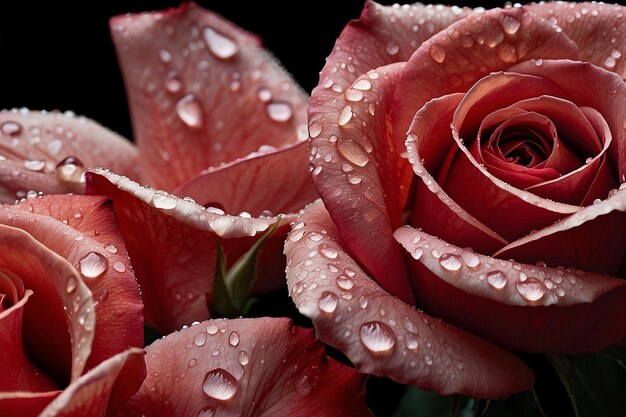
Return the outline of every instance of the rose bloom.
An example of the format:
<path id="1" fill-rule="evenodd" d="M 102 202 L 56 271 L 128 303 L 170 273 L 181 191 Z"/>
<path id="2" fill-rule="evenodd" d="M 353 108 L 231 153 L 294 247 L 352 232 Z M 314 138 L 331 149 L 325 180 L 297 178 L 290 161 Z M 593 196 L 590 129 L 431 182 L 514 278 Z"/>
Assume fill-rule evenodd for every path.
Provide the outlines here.
<path id="1" fill-rule="evenodd" d="M 368 1 L 360 19 L 347 24 L 322 71 L 308 109 L 312 176 L 322 200 L 308 207 L 294 226 L 286 245 L 288 285 L 299 310 L 314 321 L 320 339 L 344 352 L 359 370 L 446 394 L 456 393 L 485 398 L 502 397 L 531 387 L 534 375 L 523 362 L 507 350 L 561 354 L 589 353 L 626 340 L 626 228 L 626 83 L 626 30 L 623 6 L 588 3 L 546 3 L 484 11 L 438 6 L 409 5 L 386 7 Z"/>

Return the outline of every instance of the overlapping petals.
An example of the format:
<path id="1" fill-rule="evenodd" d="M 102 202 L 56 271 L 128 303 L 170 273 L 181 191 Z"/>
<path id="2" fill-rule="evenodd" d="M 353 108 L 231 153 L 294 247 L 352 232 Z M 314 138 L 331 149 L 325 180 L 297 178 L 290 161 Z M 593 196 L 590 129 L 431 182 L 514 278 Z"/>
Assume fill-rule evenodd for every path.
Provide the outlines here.
<path id="1" fill-rule="evenodd" d="M 312 339 L 312 331 L 293 326 L 288 319 L 255 319 L 215 320 L 198 323 L 155 342 L 147 348 L 148 377 L 139 391 L 117 415 L 128 416 L 196 415 L 200 416 L 225 415 L 289 416 L 371 416 L 364 404 L 364 379 L 352 369 L 326 357 L 323 347 Z"/>

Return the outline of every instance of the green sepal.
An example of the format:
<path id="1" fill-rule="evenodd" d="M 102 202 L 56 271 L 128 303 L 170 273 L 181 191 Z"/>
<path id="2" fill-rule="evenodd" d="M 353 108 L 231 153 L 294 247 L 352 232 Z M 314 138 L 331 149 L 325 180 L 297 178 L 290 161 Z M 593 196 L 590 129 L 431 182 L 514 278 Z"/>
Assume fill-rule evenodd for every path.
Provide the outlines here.
<path id="1" fill-rule="evenodd" d="M 227 274 L 226 267 L 226 261 L 220 241 L 216 241 L 216 259 L 213 289 L 213 297 L 212 302 L 209 307 L 212 317 L 236 317 L 238 312 L 237 308 L 234 303 L 226 281 Z"/>

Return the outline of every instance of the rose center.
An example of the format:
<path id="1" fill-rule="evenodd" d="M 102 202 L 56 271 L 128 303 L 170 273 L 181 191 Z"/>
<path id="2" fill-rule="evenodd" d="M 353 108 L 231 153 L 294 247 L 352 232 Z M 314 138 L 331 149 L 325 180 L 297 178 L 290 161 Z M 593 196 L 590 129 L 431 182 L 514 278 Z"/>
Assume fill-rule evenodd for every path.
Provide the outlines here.
<path id="1" fill-rule="evenodd" d="M 7 310 L 20 301 L 24 297 L 25 289 L 22 279 L 12 272 L 4 268 L 0 268 L 0 312 Z"/>

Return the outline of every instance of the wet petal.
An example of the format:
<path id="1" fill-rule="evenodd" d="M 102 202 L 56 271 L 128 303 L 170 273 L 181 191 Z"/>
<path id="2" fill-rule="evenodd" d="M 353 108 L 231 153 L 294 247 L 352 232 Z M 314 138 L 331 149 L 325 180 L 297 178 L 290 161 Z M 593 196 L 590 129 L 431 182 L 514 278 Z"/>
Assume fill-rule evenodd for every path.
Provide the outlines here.
<path id="1" fill-rule="evenodd" d="M 254 216 L 258 216 L 268 211 L 275 214 L 296 212 L 318 197 L 306 167 L 307 163 L 306 158 L 308 143 L 300 142 L 299 144 L 280 150 L 272 149 L 265 153 L 254 153 L 231 163 L 204 171 L 200 173 L 175 191 L 176 195 L 192 197 L 199 205 L 221 207 L 226 213 L 235 214 L 246 212 Z"/>
<path id="2" fill-rule="evenodd" d="M 580 53 L 581 60 L 590 62 L 619 74 L 622 78 L 626 78 L 626 52 L 623 48 L 626 43 L 626 29 L 623 24 L 626 14 L 626 7 L 616 4 L 590 3 L 558 2 L 532 4 L 526 6 L 530 11 L 559 26 L 567 36 L 577 43 Z"/>
<path id="3" fill-rule="evenodd" d="M 37 417 L 40 413 L 55 397 L 59 395 L 61 391 L 52 391 L 43 393 L 23 392 L 0 392 L 0 406 L 4 413 L 8 415 L 18 415 L 21 417 Z"/>
<path id="4" fill-rule="evenodd" d="M 65 416 L 69 417 L 90 416 L 103 417 L 109 415 L 113 415 L 120 404 L 133 395 L 139 388 L 146 375 L 143 350 L 133 348 L 112 357 L 101 363 L 71 384 L 41 413 L 39 417 L 58 417 Z"/>
<path id="5" fill-rule="evenodd" d="M 532 372 L 516 357 L 487 342 L 414 309 L 387 293 L 370 279 L 346 253 L 335 227 L 321 203 L 317 202 L 306 209 L 294 227 L 284 249 L 288 257 L 287 277 L 290 293 L 301 313 L 313 320 L 319 338 L 346 354 L 360 372 L 389 377 L 401 383 L 408 383 L 443 394 L 459 393 L 474 397 L 491 398 L 502 397 L 527 388 L 532 384 Z M 313 235 L 321 235 L 324 239 L 312 239 Z M 301 234 L 301 239 L 294 239 Z"/>
<path id="6" fill-rule="evenodd" d="M 297 129 L 304 129 L 306 96 L 273 58 L 260 47 L 258 40 L 231 23 L 193 3 L 188 3 L 178 8 L 165 11 L 115 17 L 111 21 L 112 34 L 126 81 L 136 142 L 140 153 L 143 179 L 153 186 L 171 191 L 203 170 L 242 157 L 264 145 L 277 147 L 298 142 Z"/>
<path id="7" fill-rule="evenodd" d="M 199 415 L 256 415 L 289 416 L 297 415 L 358 416 L 370 415 L 364 402 L 363 379 L 352 369 L 326 357 L 323 346 L 312 339 L 312 331 L 295 326 L 287 319 L 262 318 L 258 319 L 217 320 L 202 322 L 158 340 L 147 348 L 147 377 L 141 389 L 124 407 L 117 416 Z"/>
<path id="8" fill-rule="evenodd" d="M 355 256 L 385 289 L 412 305 L 414 301 L 399 247 L 391 236 L 392 230 L 401 224 L 402 208 L 399 201 L 400 188 L 396 174 L 396 164 L 400 153 L 388 140 L 386 115 L 391 105 L 391 97 L 403 64 L 393 64 L 375 70 L 368 75 L 362 76 L 347 91 L 358 92 L 360 99 L 354 102 L 349 95 L 334 100 L 332 92 L 318 91 L 317 98 L 326 97 L 327 103 L 337 103 L 344 108 L 339 112 L 329 112 L 330 108 L 327 104 L 309 107 L 310 124 L 309 129 L 312 135 L 310 160 L 313 167 L 313 180 L 344 240 Z M 386 258 L 387 262 L 379 262 L 380 257 Z"/>
<path id="9" fill-rule="evenodd" d="M 220 214 L 214 209 L 207 210 L 191 201 L 184 200 L 164 192 L 141 186 L 125 177 L 103 170 L 93 170 L 87 174 L 88 193 L 105 195 L 112 199 L 126 245 L 138 280 L 142 289 L 146 320 L 163 332 L 170 332 L 194 321 L 199 321 L 209 317 L 207 301 L 211 300 L 216 256 L 216 241 L 222 243 L 229 267 L 252 246 L 259 236 L 278 220 L 277 218 L 253 218 Z M 280 218 L 281 226 L 269 239 L 260 257 L 258 289 L 271 290 L 284 285 L 284 259 L 280 254 L 280 248 L 287 232 L 289 224 L 296 216 L 285 215 Z"/>
<path id="10" fill-rule="evenodd" d="M 104 166 L 133 177 L 137 177 L 137 154 L 133 145 L 125 139 L 94 122 L 84 117 L 76 117 L 73 113 L 41 112 L 22 110 L 0 111 L 0 203 L 11 203 L 26 196 L 28 191 L 48 194 L 57 193 L 83 193 L 85 183 L 80 181 L 81 174 L 87 167 Z"/>
<path id="11" fill-rule="evenodd" d="M 397 229 L 394 236 L 416 260 L 412 262 L 415 282 L 421 303 L 425 308 L 462 327 L 505 346 L 520 350 L 548 353 L 571 354 L 592 352 L 609 346 L 626 336 L 626 281 L 617 278 L 571 269 L 565 270 L 506 261 L 474 253 L 457 247 L 410 227 Z"/>
<path id="12" fill-rule="evenodd" d="M 97 329 L 87 369 L 131 347 L 140 347 L 143 343 L 143 323 L 142 304 L 137 283 L 135 279 L 111 204 L 104 197 L 82 196 L 46 196 L 41 198 L 29 199 L 12 206 L 7 205 L 0 209 L 0 223 L 9 225 L 23 229 L 44 245 L 64 258 L 80 272 L 82 281 L 92 293 L 95 309 Z"/>

